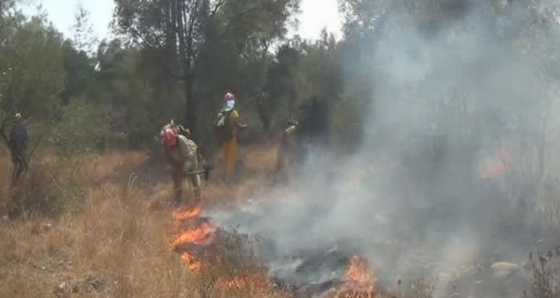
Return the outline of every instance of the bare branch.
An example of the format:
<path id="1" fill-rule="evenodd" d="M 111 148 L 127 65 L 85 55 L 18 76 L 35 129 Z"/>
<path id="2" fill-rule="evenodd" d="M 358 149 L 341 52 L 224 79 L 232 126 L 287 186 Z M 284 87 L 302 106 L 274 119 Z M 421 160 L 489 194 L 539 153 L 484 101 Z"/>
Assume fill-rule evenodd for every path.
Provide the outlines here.
<path id="1" fill-rule="evenodd" d="M 244 17 L 259 10 L 261 8 L 262 4 L 258 4 L 258 5 L 253 6 L 246 9 L 247 10 L 242 11 L 236 15 L 236 17 L 228 24 L 226 28 L 222 34 L 222 38 L 228 35 L 234 27 L 234 25 L 237 25 L 240 21 L 244 20 Z"/>
<path id="2" fill-rule="evenodd" d="M 220 8 L 220 7 L 224 5 L 227 0 L 219 0 L 215 5 L 210 14 L 210 19 L 212 19 L 216 14 Z"/>

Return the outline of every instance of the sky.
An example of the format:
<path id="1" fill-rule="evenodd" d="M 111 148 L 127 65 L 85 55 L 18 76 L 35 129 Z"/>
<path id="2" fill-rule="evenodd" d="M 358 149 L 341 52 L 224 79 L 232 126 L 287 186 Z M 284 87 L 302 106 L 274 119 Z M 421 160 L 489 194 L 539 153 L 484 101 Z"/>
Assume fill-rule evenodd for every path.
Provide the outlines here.
<path id="1" fill-rule="evenodd" d="M 99 40 L 111 37 L 110 33 L 109 24 L 111 20 L 114 7 L 114 0 L 28 0 L 31 4 L 28 5 L 25 11 L 30 12 L 36 12 L 34 6 L 41 4 L 44 11 L 46 11 L 49 19 L 59 31 L 63 32 L 66 37 L 70 37 L 72 31 L 71 27 L 73 23 L 75 13 L 78 1 L 82 1 L 83 5 L 90 13 L 90 19 L 93 25 L 96 36 Z M 341 35 L 340 29 L 341 23 L 337 8 L 337 0 L 301 0 L 301 8 L 302 12 L 298 19 L 300 23 L 298 30 L 289 34 L 292 35 L 298 33 L 302 38 L 311 39 L 315 39 L 319 37 L 322 29 L 325 28 L 339 38 Z"/>

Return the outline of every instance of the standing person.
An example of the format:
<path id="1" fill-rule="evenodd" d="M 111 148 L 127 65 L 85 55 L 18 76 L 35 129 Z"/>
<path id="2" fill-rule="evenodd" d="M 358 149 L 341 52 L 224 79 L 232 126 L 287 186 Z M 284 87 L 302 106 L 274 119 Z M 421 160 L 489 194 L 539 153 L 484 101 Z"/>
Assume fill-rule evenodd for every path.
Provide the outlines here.
<path id="1" fill-rule="evenodd" d="M 15 123 L 12 130 L 10 134 L 10 143 L 12 158 L 14 165 L 13 177 L 13 181 L 16 182 L 27 169 L 28 163 L 27 157 L 28 141 L 28 132 L 27 125 L 25 121 L 22 117 L 20 113 L 15 113 Z"/>
<path id="2" fill-rule="evenodd" d="M 232 175 L 237 161 L 237 137 L 240 129 L 244 129 L 249 125 L 241 123 L 239 114 L 235 107 L 236 97 L 231 93 L 229 92 L 224 95 L 224 104 L 222 109 L 218 114 L 218 119 L 215 125 L 215 128 L 218 134 L 220 144 L 223 148 L 224 155 L 223 181 L 227 183 L 231 182 Z"/>
<path id="3" fill-rule="evenodd" d="M 288 127 L 283 131 L 277 153 L 277 158 L 275 174 L 275 182 L 286 181 L 290 177 L 289 173 L 292 169 L 296 154 L 296 141 L 295 141 L 297 130 L 298 122 L 294 119 L 290 119 L 288 122 Z"/>

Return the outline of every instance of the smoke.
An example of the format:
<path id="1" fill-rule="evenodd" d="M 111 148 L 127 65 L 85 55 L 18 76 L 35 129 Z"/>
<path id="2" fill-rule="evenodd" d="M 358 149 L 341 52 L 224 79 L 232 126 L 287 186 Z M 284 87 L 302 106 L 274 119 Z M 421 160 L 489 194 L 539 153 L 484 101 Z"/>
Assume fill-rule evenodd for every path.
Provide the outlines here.
<path id="1" fill-rule="evenodd" d="M 263 198 L 255 198 L 236 214 L 214 210 L 212 216 L 227 226 L 238 226 L 240 231 L 263 237 L 263 253 L 274 275 L 303 282 L 322 282 L 339 273 L 334 266 L 313 272 L 297 273 L 296 269 L 308 258 L 335 251 L 369 257 L 383 284 L 395 284 L 398 278 L 407 281 L 419 278 L 439 277 L 439 290 L 446 291 L 454 279 L 462 275 L 476 276 L 476 271 L 498 261 L 521 264 L 538 239 L 541 224 L 531 210 L 531 202 L 540 171 L 528 171 L 523 162 L 538 155 L 534 149 L 543 135 L 546 116 L 553 106 L 547 93 L 555 77 L 550 71 L 550 47 L 558 41 L 557 28 L 550 24 L 536 30 L 534 11 L 522 6 L 507 7 L 505 12 L 496 13 L 493 7 L 471 0 L 463 13 L 451 19 L 431 18 L 431 26 L 425 27 L 427 11 L 419 9 L 414 14 L 391 6 L 386 12 L 388 20 L 379 31 L 379 38 L 367 46 L 373 58 L 372 96 L 364 129 L 364 141 L 361 149 L 354 155 L 341 159 L 316 147 L 288 186 L 276 189 Z M 505 175 L 496 179 L 483 179 L 481 172 L 497 161 L 504 150 L 513 154 L 513 163 Z M 528 183 L 512 183 L 519 173 L 526 175 Z"/>

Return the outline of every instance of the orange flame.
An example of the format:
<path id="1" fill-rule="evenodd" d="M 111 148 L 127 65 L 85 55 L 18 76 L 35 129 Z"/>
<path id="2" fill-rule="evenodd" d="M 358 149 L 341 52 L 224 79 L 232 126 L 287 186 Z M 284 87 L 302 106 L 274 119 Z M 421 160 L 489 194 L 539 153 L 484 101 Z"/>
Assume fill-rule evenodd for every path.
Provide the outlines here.
<path id="1" fill-rule="evenodd" d="M 338 292 L 336 296 L 338 298 L 357 298 L 366 297 L 371 298 L 375 297 L 375 290 L 376 278 L 374 273 L 368 273 L 366 260 L 357 256 L 353 256 L 350 261 L 344 284 Z"/>
<path id="2" fill-rule="evenodd" d="M 213 230 L 212 226 L 207 223 L 203 223 L 199 226 L 193 228 L 182 233 L 178 235 L 174 241 L 173 240 L 172 246 L 176 247 L 180 245 L 189 244 L 201 245 L 202 244 L 208 244 L 211 240 L 211 234 Z"/>
<path id="3" fill-rule="evenodd" d="M 200 215 L 201 211 L 202 210 L 200 205 L 196 205 L 196 206 L 190 209 L 186 210 L 178 210 L 173 212 L 173 218 L 175 222 L 178 221 L 186 220 L 196 218 Z"/>
<path id="4" fill-rule="evenodd" d="M 199 245 L 207 245 L 211 243 L 213 239 L 212 234 L 215 228 L 208 222 L 197 221 L 201 213 L 201 205 L 197 205 L 187 210 L 177 210 L 173 212 L 173 219 L 177 232 L 175 237 L 170 246 L 177 251 L 178 249 L 182 259 L 190 270 L 196 271 L 200 269 L 202 265 L 201 260 L 198 259 L 193 250 L 194 246 Z M 191 244 L 193 248 L 189 247 Z"/>
<path id="5" fill-rule="evenodd" d="M 185 263 L 190 270 L 197 271 L 202 267 L 202 262 L 199 261 L 193 256 L 188 252 L 184 252 L 181 256 L 181 258 Z"/>
<path id="6" fill-rule="evenodd" d="M 213 244 L 215 227 L 210 222 L 203 220 L 199 217 L 202 210 L 200 205 L 198 205 L 186 210 L 175 210 L 173 213 L 174 224 L 177 232 L 171 244 L 172 248 L 180 253 L 181 258 L 189 269 L 193 271 L 198 271 L 204 266 L 211 266 L 212 262 L 203 258 L 208 257 L 206 249 L 210 249 L 210 245 Z M 270 288 L 270 282 L 266 275 L 259 272 L 247 272 L 232 278 L 219 280 L 217 286 L 223 289 L 236 291 L 243 290 L 248 290 L 254 287 L 262 289 L 266 289 Z M 200 249 L 205 251 L 196 251 Z M 201 255 L 196 254 L 201 253 Z"/>

